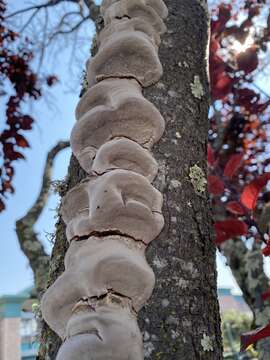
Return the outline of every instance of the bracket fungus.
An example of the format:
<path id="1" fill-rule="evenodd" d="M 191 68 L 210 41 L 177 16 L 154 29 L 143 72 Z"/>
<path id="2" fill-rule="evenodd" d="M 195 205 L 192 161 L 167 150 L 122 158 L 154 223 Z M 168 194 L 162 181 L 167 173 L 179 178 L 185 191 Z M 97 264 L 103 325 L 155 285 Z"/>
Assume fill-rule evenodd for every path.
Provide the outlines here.
<path id="1" fill-rule="evenodd" d="M 143 3 L 152 7 L 160 17 L 164 19 L 165 18 L 168 16 L 168 10 L 163 0 L 141 0 L 137 2 L 139 3 Z M 105 11 L 112 5 L 116 3 L 122 1 L 120 0 L 103 0 L 101 6 L 101 10 L 100 8 L 101 15 L 104 15 Z"/>
<path id="2" fill-rule="evenodd" d="M 121 0 L 111 5 L 104 13 L 104 17 L 105 25 L 109 24 L 115 19 L 120 19 L 126 17 L 130 19 L 136 18 L 143 22 L 144 22 L 152 26 L 155 32 L 162 34 L 166 31 L 166 27 L 163 21 L 152 7 L 148 5 L 143 1 L 137 0 Z"/>
<path id="3" fill-rule="evenodd" d="M 76 109 L 76 121 L 71 134 L 71 146 L 73 153 L 89 176 L 70 190 L 62 200 L 61 214 L 66 226 L 67 239 L 70 243 L 65 259 L 65 271 L 47 290 L 42 299 L 41 308 L 44 319 L 49 325 L 64 341 L 57 355 L 57 360 L 143 360 L 143 344 L 136 317 L 138 312 L 151 296 L 155 281 L 155 276 L 145 257 L 146 246 L 158 236 L 164 225 L 162 213 L 162 195 L 151 183 L 158 172 L 158 165 L 151 152 L 152 146 L 159 141 L 164 131 L 165 123 L 157 108 L 142 96 L 142 88 L 156 83 L 162 75 L 162 67 L 158 57 L 158 49 L 161 34 L 166 30 L 163 20 L 167 15 L 167 9 L 162 0 L 102 0 L 101 9 L 105 27 L 98 36 L 99 51 L 87 64 L 89 88 L 80 100 Z"/>
<path id="4" fill-rule="evenodd" d="M 130 239 L 120 236 L 115 235 L 101 238 L 99 237 L 91 237 L 85 240 L 77 241 L 72 242 L 65 257 L 65 271 L 47 291 L 43 297 L 41 306 L 44 319 L 49 323 L 51 328 L 63 339 L 67 336 L 66 332 L 67 322 L 71 316 L 73 307 L 78 300 L 85 297 L 90 298 L 103 296 L 112 290 L 117 293 L 131 300 L 132 307 L 135 311 L 139 311 L 151 295 L 155 281 L 154 273 L 146 261 L 144 254 L 145 247 L 135 246 L 130 244 Z"/>
<path id="5" fill-rule="evenodd" d="M 114 33 L 106 40 L 105 44 L 101 44 L 98 52 L 89 62 L 87 72 L 88 74 L 87 79 L 90 86 L 92 86 L 98 82 L 108 78 L 132 78 L 137 80 L 144 87 L 149 86 L 157 82 L 162 75 L 162 68 L 156 49 L 151 40 L 146 34 L 136 31 L 123 31 Z"/>
<path id="6" fill-rule="evenodd" d="M 129 170 L 140 174 L 147 178 L 151 183 L 156 176 L 158 169 L 158 165 L 156 161 L 150 153 L 150 152 L 135 142 L 126 138 L 119 137 L 107 142 L 102 145 L 97 152 L 91 168 L 91 167 L 84 169 L 88 172 L 92 171 L 99 175 L 114 169 L 120 169 Z"/>
<path id="7" fill-rule="evenodd" d="M 101 176 L 92 176 L 89 181 L 79 185 L 66 194 L 63 200 L 61 213 L 63 214 L 63 220 L 67 223 L 66 234 L 69 241 L 77 237 L 85 237 L 95 233 L 114 232 L 126 235 L 138 241 L 141 241 L 147 244 L 153 240 L 160 232 L 163 227 L 164 223 L 163 217 L 161 213 L 162 203 L 162 196 L 160 192 L 153 187 L 146 177 L 131 171 L 117 169 L 106 173 Z M 69 210 L 70 206 L 76 202 L 76 214 Z"/>
<path id="8" fill-rule="evenodd" d="M 76 311 L 71 317 L 67 325 L 68 331 L 67 338 L 60 349 L 56 360 L 89 360 L 91 355 L 91 359 L 96 360 L 102 360 L 106 359 L 115 360 L 143 360 L 143 354 L 142 338 L 137 324 L 136 317 L 132 312 L 129 307 L 122 307 L 122 300 L 118 298 L 119 304 L 114 304 L 112 299 L 109 299 L 110 304 L 103 304 L 101 299 L 91 307 L 91 303 L 87 306 Z"/>
<path id="9" fill-rule="evenodd" d="M 140 86 L 133 80 L 121 79 L 111 80 L 102 81 L 88 90 L 81 99 L 76 110 L 76 117 L 78 120 L 73 128 L 70 139 L 72 151 L 77 158 L 81 166 L 88 172 L 92 166 L 97 151 L 102 145 L 111 140 L 118 137 L 123 137 L 131 140 L 147 148 L 151 148 L 161 137 L 165 126 L 164 119 L 154 105 L 143 97 Z"/>
<path id="10" fill-rule="evenodd" d="M 156 31 L 152 25 L 141 19 L 136 17 L 131 19 L 124 17 L 120 19 L 115 19 L 99 33 L 99 35 L 97 38 L 97 42 L 99 45 L 102 44 L 104 45 L 108 39 L 110 39 L 112 33 L 119 32 L 133 31 L 140 32 L 147 35 L 149 39 L 155 46 L 159 46 L 161 40 L 160 38 L 160 34 Z"/>

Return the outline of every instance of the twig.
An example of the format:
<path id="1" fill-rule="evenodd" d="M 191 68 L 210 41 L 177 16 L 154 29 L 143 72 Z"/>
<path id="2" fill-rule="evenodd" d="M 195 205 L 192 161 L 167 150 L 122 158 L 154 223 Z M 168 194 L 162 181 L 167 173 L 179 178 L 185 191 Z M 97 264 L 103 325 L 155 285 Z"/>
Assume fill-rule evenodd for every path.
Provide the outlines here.
<path id="1" fill-rule="evenodd" d="M 69 2 L 78 3 L 78 1 L 76 0 L 51 0 L 47 2 L 42 4 L 37 5 L 33 5 L 16 11 L 6 16 L 5 19 L 8 19 L 15 16 L 34 10 L 39 10 L 43 8 L 49 7 L 57 5 L 62 2 L 66 1 Z"/>
<path id="2" fill-rule="evenodd" d="M 36 15 L 37 15 L 40 10 L 40 7 L 39 9 L 35 9 L 35 10 L 30 16 L 26 22 L 21 29 L 20 32 L 21 34 L 24 31 L 31 22 Z"/>
<path id="3" fill-rule="evenodd" d="M 79 22 L 69 29 L 67 30 L 59 30 L 53 33 L 48 40 L 48 41 L 46 45 L 47 46 L 51 43 L 53 39 L 60 35 L 66 35 L 71 33 L 79 28 L 86 20 L 90 19 L 90 18 L 89 14 L 88 16 L 82 18 Z"/>
<path id="4" fill-rule="evenodd" d="M 45 18 L 44 25 L 43 40 L 43 44 L 44 44 L 46 40 L 46 36 L 48 24 L 48 18 L 49 18 L 48 14 L 48 10 L 49 9 L 45 8 Z M 39 56 L 39 61 L 37 69 L 37 73 L 39 73 L 43 62 L 45 52 L 45 48 L 43 45 L 41 48 L 40 58 Z"/>

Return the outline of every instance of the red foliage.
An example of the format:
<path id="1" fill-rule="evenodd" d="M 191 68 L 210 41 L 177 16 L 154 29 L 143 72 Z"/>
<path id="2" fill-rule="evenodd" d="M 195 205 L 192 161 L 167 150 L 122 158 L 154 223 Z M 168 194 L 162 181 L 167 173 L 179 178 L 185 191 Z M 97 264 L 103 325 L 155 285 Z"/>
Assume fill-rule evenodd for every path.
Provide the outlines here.
<path id="1" fill-rule="evenodd" d="M 258 196 L 261 191 L 266 185 L 267 183 L 270 179 L 270 173 L 266 173 L 254 179 L 252 182 L 245 186 L 241 195 L 241 203 L 249 209 L 251 210 L 255 208 Z"/>
<path id="2" fill-rule="evenodd" d="M 270 241 L 268 241 L 266 245 L 262 250 L 262 254 L 265 256 L 270 256 Z"/>
<path id="3" fill-rule="evenodd" d="M 235 201 L 229 201 L 226 205 L 226 210 L 235 215 L 244 215 L 246 212 L 244 208 L 239 202 Z"/>
<path id="4" fill-rule="evenodd" d="M 225 187 L 223 181 L 218 177 L 213 175 L 209 175 L 208 178 L 208 188 L 209 192 L 213 194 L 214 195 L 219 195 L 223 193 Z"/>
<path id="5" fill-rule="evenodd" d="M 209 137 L 208 154 L 209 176 L 209 189 L 212 194 L 212 206 L 215 220 L 216 242 L 218 246 L 228 239 L 243 235 L 248 240 L 265 242 L 265 235 L 260 230 L 257 221 L 265 204 L 269 201 L 264 189 L 270 177 L 269 171 L 270 157 L 267 148 L 270 138 L 269 133 L 270 115 L 270 99 L 256 84 L 255 77 L 258 72 L 259 64 L 268 55 L 263 54 L 269 51 L 270 33 L 270 13 L 266 25 L 254 26 L 255 16 L 266 14 L 269 10 L 265 2 L 257 0 L 241 0 L 230 5 L 219 4 L 213 11 L 214 18 L 211 22 L 210 57 L 210 76 L 212 103 Z M 242 338 L 242 350 L 252 343 L 270 334 L 268 327 L 244 334 Z M 270 256 L 270 240 L 261 252 L 266 256 Z M 262 299 L 270 298 L 270 291 L 262 294 Z M 256 237 L 253 230 L 248 231 L 252 227 L 257 227 Z M 223 190 L 218 190 L 221 183 L 225 185 Z M 235 217 L 225 219 L 228 213 Z"/>
<path id="6" fill-rule="evenodd" d="M 48 86 L 51 86 L 55 84 L 58 80 L 58 78 L 54 75 L 52 76 L 48 76 L 46 80 Z"/>
<path id="7" fill-rule="evenodd" d="M 220 33 L 223 31 L 224 31 L 226 23 L 230 20 L 231 16 L 231 14 L 232 6 L 227 4 L 222 3 L 218 8 L 218 16 L 217 20 L 212 20 L 211 25 L 211 29 L 212 33 Z"/>
<path id="8" fill-rule="evenodd" d="M 207 161 L 209 166 L 213 166 L 215 162 L 215 159 L 213 150 L 210 143 L 209 145 L 208 143 L 207 150 Z"/>
<path id="9" fill-rule="evenodd" d="M 260 340 L 270 336 L 270 325 L 267 325 L 243 334 L 241 336 L 241 352 L 245 351 L 249 345 L 250 345 Z"/>
<path id="10" fill-rule="evenodd" d="M 239 153 L 241 154 L 233 154 L 229 159 L 225 167 L 224 172 L 224 176 L 231 178 L 235 175 L 241 164 L 243 157 L 243 153 Z"/>
<path id="11" fill-rule="evenodd" d="M 258 64 L 258 59 L 257 50 L 255 47 L 251 47 L 245 51 L 238 54 L 236 58 L 236 61 L 238 66 L 238 70 L 242 70 L 243 71 L 247 74 L 253 71 L 257 68 Z"/>
<path id="12" fill-rule="evenodd" d="M 270 297 L 270 287 L 269 289 L 262 293 L 261 295 L 261 299 L 264 301 L 269 299 Z"/>
<path id="13" fill-rule="evenodd" d="M 235 103 L 238 105 L 245 107 L 246 110 L 252 112 L 252 114 L 255 109 L 256 110 L 255 113 L 257 112 L 256 106 L 254 110 L 254 106 L 256 104 L 257 106 L 259 99 L 260 101 L 260 95 L 253 90 L 248 88 L 241 88 L 243 89 L 239 89 L 236 94 L 237 96 L 235 100 Z"/>
<path id="14" fill-rule="evenodd" d="M 216 221 L 214 224 L 216 235 L 215 244 L 220 244 L 226 240 L 230 239 L 237 236 L 246 235 L 248 232 L 248 227 L 246 223 L 240 220 L 232 218 L 228 218 L 228 219 L 221 221 Z"/>
<path id="15" fill-rule="evenodd" d="M 228 75 L 224 72 L 215 78 L 215 83 L 213 77 L 210 77 L 211 79 L 212 84 L 214 85 L 212 88 L 212 99 L 216 100 L 220 99 L 224 99 L 232 90 L 234 82 L 234 80 Z"/>
<path id="16" fill-rule="evenodd" d="M 20 41 L 20 36 L 5 26 L 4 21 L 4 17 L 6 9 L 5 2 L 0 0 L 0 87 L 4 88 L 0 90 L 1 95 L 8 97 L 6 105 L 6 125 L 0 136 L 0 141 L 1 147 L 0 152 L 2 160 L 0 167 L 0 211 L 5 208 L 4 199 L 7 192 L 14 192 L 12 185 L 12 180 L 14 173 L 13 161 L 25 158 L 20 149 L 31 147 L 23 134 L 26 131 L 31 130 L 34 120 L 30 115 L 22 113 L 21 107 L 22 103 L 26 100 L 32 99 L 36 100 L 42 95 L 41 88 L 41 79 L 31 69 L 31 62 L 33 58 L 33 54 L 29 48 L 30 44 L 28 40 Z M 55 76 L 49 76 L 45 79 L 48 86 L 53 85 L 57 79 Z M 4 90 L 7 83 L 13 88 L 12 95 L 8 96 Z"/>

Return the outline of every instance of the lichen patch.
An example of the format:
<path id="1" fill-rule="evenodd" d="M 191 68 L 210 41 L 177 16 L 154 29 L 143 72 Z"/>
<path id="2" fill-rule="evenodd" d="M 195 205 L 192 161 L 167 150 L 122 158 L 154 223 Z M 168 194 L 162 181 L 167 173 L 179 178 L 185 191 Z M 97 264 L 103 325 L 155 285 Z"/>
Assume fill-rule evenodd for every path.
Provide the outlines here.
<path id="1" fill-rule="evenodd" d="M 195 165 L 190 168 L 189 175 L 190 180 L 193 186 L 196 193 L 200 195 L 201 195 L 206 191 L 207 181 L 204 172 L 199 166 L 195 164 Z"/>
<path id="2" fill-rule="evenodd" d="M 201 99 L 203 97 L 204 93 L 203 87 L 201 83 L 200 78 L 197 74 L 196 76 L 195 74 L 193 83 L 190 84 L 192 94 L 193 94 L 195 98 Z"/>
<path id="3" fill-rule="evenodd" d="M 211 337 L 210 337 L 204 333 L 203 336 L 203 338 L 201 340 L 201 345 L 203 349 L 205 352 L 209 351 L 213 351 L 213 348 L 212 341 Z"/>
<path id="4" fill-rule="evenodd" d="M 152 342 L 148 341 L 149 342 L 144 342 L 144 354 L 146 358 L 149 358 L 154 350 L 155 350 L 155 348 Z"/>
<path id="5" fill-rule="evenodd" d="M 155 258 L 153 260 L 153 264 L 156 268 L 161 269 L 167 266 L 168 264 L 168 262 L 164 259 L 159 258 L 161 257 L 155 256 Z"/>
<path id="6" fill-rule="evenodd" d="M 171 183 L 171 185 L 173 188 L 177 188 L 181 186 L 181 185 L 180 181 L 176 179 L 172 179 L 170 183 Z"/>

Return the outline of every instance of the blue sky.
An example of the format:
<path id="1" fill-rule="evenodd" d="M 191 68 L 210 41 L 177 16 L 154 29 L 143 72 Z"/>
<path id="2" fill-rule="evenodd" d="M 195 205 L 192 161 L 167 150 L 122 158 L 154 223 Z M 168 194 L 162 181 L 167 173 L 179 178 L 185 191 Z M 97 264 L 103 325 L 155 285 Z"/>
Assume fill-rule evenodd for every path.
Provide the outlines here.
<path id="1" fill-rule="evenodd" d="M 61 56 L 47 61 L 44 65 L 50 71 L 57 73 L 61 81 L 47 93 L 46 98 L 31 105 L 29 110 L 37 120 L 34 130 L 26 134 L 32 148 L 25 151 L 26 160 L 17 162 L 15 166 L 16 170 L 14 181 L 16 191 L 14 195 L 10 197 L 7 203 L 7 210 L 0 214 L 0 219 L 1 238 L 0 245 L 0 295 L 15 293 L 32 284 L 33 275 L 27 260 L 20 250 L 15 231 L 15 221 L 25 213 L 32 205 L 39 191 L 41 183 L 41 177 L 47 152 L 59 139 L 68 139 L 72 127 L 75 120 L 74 111 L 78 98 L 79 93 L 80 71 L 72 72 L 69 63 L 69 48 L 64 49 L 62 44 Z M 52 195 L 35 228 L 47 249 L 50 252 L 51 245 L 45 234 L 54 232 L 55 210 L 59 201 L 56 195 Z M 236 284 L 222 256 L 218 254 L 217 258 L 218 270 L 218 286 L 237 288 Z M 58 156 L 55 162 L 53 180 L 59 180 L 65 177 L 70 156 L 70 150 L 64 150 Z M 86 57 L 80 53 L 80 67 L 84 68 Z M 22 1 L 17 0 L 11 5 L 15 8 L 24 5 Z M 70 80 L 79 85 L 74 87 L 73 91 L 70 90 Z"/>

